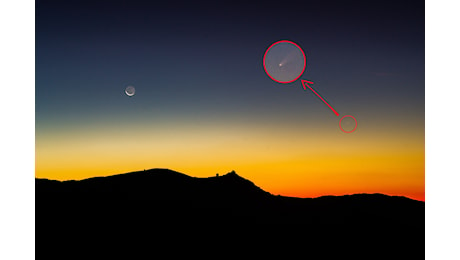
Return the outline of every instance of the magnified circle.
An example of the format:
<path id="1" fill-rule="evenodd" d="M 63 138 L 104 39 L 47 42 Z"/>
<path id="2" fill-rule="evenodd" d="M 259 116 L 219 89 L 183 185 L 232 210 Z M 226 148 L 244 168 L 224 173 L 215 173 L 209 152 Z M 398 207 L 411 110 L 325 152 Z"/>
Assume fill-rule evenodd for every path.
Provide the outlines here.
<path id="1" fill-rule="evenodd" d="M 132 96 L 135 94 L 135 88 L 132 86 L 127 86 L 125 90 L 125 94 L 131 97 Z"/>
<path id="2" fill-rule="evenodd" d="M 357 127 L 357 122 L 356 118 L 350 115 L 346 115 L 342 117 L 339 122 L 339 126 L 342 131 L 346 133 L 351 133 L 355 131 Z M 349 118 L 351 119 L 348 119 Z"/>
<path id="3" fill-rule="evenodd" d="M 282 40 L 274 43 L 266 50 L 264 57 L 263 63 L 265 71 L 270 78 L 275 81 L 279 83 L 290 83 L 298 79 L 302 75 L 305 70 L 306 64 L 306 57 L 302 49 L 295 43 L 291 41 L 286 40 Z"/>

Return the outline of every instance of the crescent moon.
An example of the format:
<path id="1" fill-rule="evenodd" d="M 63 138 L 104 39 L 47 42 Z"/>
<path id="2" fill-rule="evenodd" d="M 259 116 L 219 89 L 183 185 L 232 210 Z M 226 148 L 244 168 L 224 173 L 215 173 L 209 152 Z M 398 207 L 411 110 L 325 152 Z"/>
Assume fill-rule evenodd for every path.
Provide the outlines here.
<path id="1" fill-rule="evenodd" d="M 135 88 L 132 86 L 128 86 L 127 88 L 126 86 L 125 93 L 126 95 L 130 97 L 134 96 L 135 92 Z"/>

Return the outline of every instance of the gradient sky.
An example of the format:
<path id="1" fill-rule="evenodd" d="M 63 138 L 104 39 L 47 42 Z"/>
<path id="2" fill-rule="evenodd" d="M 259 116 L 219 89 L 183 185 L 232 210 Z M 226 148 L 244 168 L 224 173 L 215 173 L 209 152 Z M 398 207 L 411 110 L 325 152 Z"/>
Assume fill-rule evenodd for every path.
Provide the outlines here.
<path id="1" fill-rule="evenodd" d="M 311 1 L 291 2 L 285 1 L 237 4 L 221 2 L 134 1 L 43 1 L 36 2 L 36 177 L 63 180 L 109 175 L 152 168 L 169 168 L 198 178 L 234 171 L 272 194 L 302 197 L 376 192 L 424 200 L 425 141 L 424 1 Z M 307 67 L 301 78 L 293 83 L 281 84 L 269 79 L 263 68 L 263 56 L 269 46 L 279 40 L 292 40 L 303 49 L 307 58 Z M 355 132 L 348 134 L 339 129 L 339 119 L 344 115 L 354 115 L 359 125 Z M 314 81 L 312 86 L 340 113 L 338 118 L 313 92 L 303 90 L 300 79 Z M 135 86 L 137 95 L 128 98 L 123 91 L 129 85 Z"/>

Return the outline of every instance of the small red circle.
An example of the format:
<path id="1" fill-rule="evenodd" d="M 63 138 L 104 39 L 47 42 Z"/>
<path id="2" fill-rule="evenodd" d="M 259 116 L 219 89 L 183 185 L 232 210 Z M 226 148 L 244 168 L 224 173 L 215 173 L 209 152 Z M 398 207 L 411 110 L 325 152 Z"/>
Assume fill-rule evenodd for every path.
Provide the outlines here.
<path id="1" fill-rule="evenodd" d="M 263 62 L 264 69 L 268 76 L 273 80 L 279 83 L 290 83 L 295 81 L 300 78 L 303 73 L 304 73 L 306 66 L 306 58 L 305 54 L 300 46 L 293 42 L 288 40 L 282 40 L 272 44 L 266 51 L 264 55 Z M 266 61 L 266 56 L 268 52 L 271 48 L 280 43 L 288 43 L 292 44 L 298 48 L 301 52 L 303 56 L 304 60 L 304 66 L 301 73 L 295 79 L 288 81 L 280 81 L 272 77 L 269 73 L 266 68 L 265 59 Z"/>
<path id="2" fill-rule="evenodd" d="M 357 122 L 356 118 L 350 115 L 346 115 L 342 117 L 339 122 L 339 126 L 342 131 L 346 133 L 351 133 L 355 131 L 357 127 Z M 354 129 L 350 131 L 346 131 L 342 128 L 341 124 L 342 120 L 346 117 L 350 117 L 354 119 L 355 121 L 355 125 Z"/>

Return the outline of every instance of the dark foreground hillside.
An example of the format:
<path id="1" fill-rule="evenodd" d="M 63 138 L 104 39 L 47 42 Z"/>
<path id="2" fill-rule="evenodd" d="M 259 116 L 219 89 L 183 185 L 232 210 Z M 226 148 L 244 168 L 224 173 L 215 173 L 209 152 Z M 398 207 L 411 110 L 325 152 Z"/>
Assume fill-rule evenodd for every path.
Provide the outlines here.
<path id="1" fill-rule="evenodd" d="M 328 196 L 311 199 L 294 198 L 271 195 L 233 172 L 218 177 L 196 178 L 166 169 L 155 169 L 145 171 L 74 181 L 61 182 L 36 178 L 36 259 L 64 259 L 76 257 L 91 259 L 125 258 L 130 259 L 226 258 L 251 259 L 274 258 L 283 259 L 424 259 L 424 203 L 403 197 L 395 197 L 378 194 L 360 194 L 345 196 Z"/>

